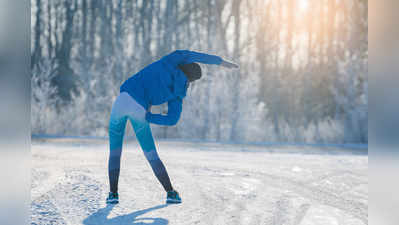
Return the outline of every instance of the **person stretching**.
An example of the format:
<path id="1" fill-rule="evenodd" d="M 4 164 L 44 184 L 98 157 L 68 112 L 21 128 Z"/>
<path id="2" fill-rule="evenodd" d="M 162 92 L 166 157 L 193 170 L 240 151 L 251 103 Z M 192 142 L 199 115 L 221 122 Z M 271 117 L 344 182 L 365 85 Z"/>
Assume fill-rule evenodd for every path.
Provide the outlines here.
<path id="1" fill-rule="evenodd" d="M 158 155 L 150 127 L 150 123 L 161 125 L 171 126 L 176 125 L 179 120 L 182 110 L 182 101 L 185 96 L 190 83 L 201 78 L 201 68 L 198 63 L 211 64 L 223 66 L 229 68 L 238 68 L 238 65 L 227 61 L 218 56 L 201 53 L 187 50 L 176 50 L 147 66 L 124 82 L 120 88 L 120 93 L 114 102 L 112 107 L 109 124 L 109 146 L 110 148 L 108 166 L 108 171 L 110 190 L 106 203 L 115 204 L 119 202 L 118 187 L 118 182 L 120 171 L 120 163 L 125 127 L 128 119 L 130 121 L 134 130 L 137 139 L 155 175 L 167 193 L 167 198 L 166 203 L 181 203 L 182 201 L 178 193 L 173 187 L 165 167 Z M 151 113 L 151 106 L 168 102 L 168 111 L 167 115 L 155 114 Z"/>

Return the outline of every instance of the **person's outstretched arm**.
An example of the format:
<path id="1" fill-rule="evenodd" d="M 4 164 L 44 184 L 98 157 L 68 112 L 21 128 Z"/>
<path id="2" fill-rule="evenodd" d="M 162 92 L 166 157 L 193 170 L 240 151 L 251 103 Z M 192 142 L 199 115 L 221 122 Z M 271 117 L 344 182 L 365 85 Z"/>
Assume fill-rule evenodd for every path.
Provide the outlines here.
<path id="1" fill-rule="evenodd" d="M 239 68 L 239 65 L 235 64 L 235 63 L 224 60 L 223 60 L 221 64 L 219 65 L 229 68 L 235 68 L 235 69 Z"/>
<path id="2" fill-rule="evenodd" d="M 181 64 L 198 63 L 211 64 L 223 66 L 229 68 L 238 68 L 240 67 L 236 64 L 227 61 L 218 56 L 193 51 L 185 50 L 176 50 L 176 51 L 172 53 L 172 54 L 168 56 L 170 57 L 172 62 L 177 65 Z"/>
<path id="3" fill-rule="evenodd" d="M 182 110 L 182 99 L 178 98 L 176 98 L 176 99 L 168 101 L 168 111 L 167 115 L 155 114 L 150 113 L 152 112 L 147 112 L 146 115 L 146 120 L 150 123 L 152 123 L 160 125 L 172 126 L 176 125 L 180 117 Z"/>

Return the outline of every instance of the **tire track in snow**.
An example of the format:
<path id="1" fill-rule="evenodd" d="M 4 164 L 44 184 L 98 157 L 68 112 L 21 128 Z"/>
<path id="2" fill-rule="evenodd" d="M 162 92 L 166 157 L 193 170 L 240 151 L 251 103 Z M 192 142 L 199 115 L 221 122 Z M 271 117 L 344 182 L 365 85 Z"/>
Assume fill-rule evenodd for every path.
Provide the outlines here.
<path id="1" fill-rule="evenodd" d="M 295 216 L 293 223 L 293 225 L 300 225 L 300 224 L 304 218 L 307 212 L 311 206 L 310 204 L 302 204 L 299 208 Z"/>
<path id="2" fill-rule="evenodd" d="M 326 205 L 339 209 L 351 215 L 360 220 L 367 225 L 368 223 L 368 207 L 366 204 L 349 199 L 344 198 L 335 193 L 331 192 L 324 191 L 314 187 L 309 186 L 302 182 L 294 181 L 286 178 L 264 173 L 258 173 L 263 179 L 272 185 L 280 188 L 290 190 L 306 198 L 317 202 Z"/>
<path id="3" fill-rule="evenodd" d="M 41 222 L 36 224 L 81 224 L 81 221 L 87 216 L 95 212 L 100 206 L 100 197 L 105 196 L 100 187 L 101 183 L 91 178 L 80 171 L 76 170 L 65 171 L 65 176 L 62 180 L 62 183 L 59 183 L 46 193 L 39 197 L 31 203 L 32 221 L 39 221 Z M 54 214 L 55 209 L 55 215 L 57 219 L 55 223 L 48 221 L 47 216 Z M 49 218 L 53 221 L 52 217 Z"/>
<path id="4" fill-rule="evenodd" d="M 280 197 L 280 198 L 275 204 L 273 212 L 271 218 L 267 219 L 266 225 L 282 225 L 289 224 L 290 221 L 289 214 L 290 216 L 289 211 L 293 210 L 292 209 L 292 206 L 288 196 L 284 195 Z"/>
<path id="5" fill-rule="evenodd" d="M 303 182 L 294 181 L 288 178 L 257 172 L 250 172 L 265 184 L 269 185 L 282 190 L 287 190 L 299 195 L 306 199 L 338 209 L 358 219 L 367 225 L 368 223 L 368 206 L 364 203 L 343 197 L 338 193 L 321 190 L 319 188 L 308 185 Z M 296 213 L 296 219 L 293 219 L 292 223 L 300 224 L 310 206 L 309 204 L 305 204 Z M 273 212 L 278 214 L 280 219 L 276 220 L 272 223 L 270 223 L 270 218 L 266 219 L 269 224 L 285 224 L 284 216 L 279 214 L 279 210 Z M 242 170 L 238 171 L 232 170 L 223 170 L 224 173 L 236 174 L 241 177 L 246 177 L 248 173 L 243 172 Z M 229 213 L 230 215 L 234 212 L 241 213 L 243 209 L 242 204 L 236 204 L 235 208 L 231 206 Z M 281 200 L 276 203 L 280 205 L 276 207 L 282 211 L 286 210 L 286 200 Z M 339 176 L 339 173 L 334 173 L 334 176 Z M 236 198 L 230 201 L 237 201 Z M 233 224 L 240 224 L 238 223 L 230 223 Z M 320 177 L 324 179 L 326 177 Z"/>
<path id="6" fill-rule="evenodd" d="M 199 168 L 195 166 L 191 166 L 179 171 L 179 175 L 183 175 L 184 179 L 184 184 L 185 188 L 189 187 L 190 191 L 190 198 L 200 200 L 194 205 L 189 206 L 198 212 L 198 217 L 194 223 L 197 224 L 215 224 L 215 220 L 224 208 L 222 202 L 228 201 L 224 196 L 219 186 L 213 185 L 215 178 L 209 177 L 209 168 Z"/>
<path id="7" fill-rule="evenodd" d="M 31 225 L 53 224 L 62 225 L 66 225 L 67 223 L 62 217 L 53 203 L 49 195 L 44 195 L 37 198 L 38 199 L 32 201 L 31 206 Z"/>
<path id="8" fill-rule="evenodd" d="M 191 171 L 195 178 L 197 175 L 199 179 L 193 179 L 195 183 L 193 187 L 200 187 L 199 189 L 201 193 L 199 199 L 204 200 L 209 205 L 208 209 L 209 211 L 200 219 L 207 222 L 203 224 L 213 224 L 217 225 L 222 224 L 260 224 L 262 211 L 261 212 L 258 206 L 260 205 L 264 205 L 266 197 L 262 198 L 258 196 L 259 190 L 262 184 L 260 180 L 247 176 L 240 176 L 230 170 L 211 169 L 206 167 L 193 167 L 192 165 L 185 171 Z M 200 182 L 203 180 L 204 180 L 206 185 L 204 188 L 204 182 Z"/>
<path id="9" fill-rule="evenodd" d="M 280 225 L 288 224 L 299 225 L 310 206 L 309 204 L 303 204 L 298 208 L 294 208 L 287 195 L 276 203 L 272 216 L 265 219 L 261 219 L 265 212 L 260 211 L 259 206 L 263 205 L 266 209 L 268 205 L 267 201 L 269 197 L 259 188 L 267 186 L 267 182 L 264 182 L 260 179 L 255 179 L 246 173 L 229 169 L 200 168 L 191 166 L 189 169 L 185 168 L 184 171 L 191 171 L 185 173 L 184 177 L 193 177 L 198 176 L 198 179 L 185 179 L 185 185 L 199 188 L 200 192 L 200 197 L 196 197 L 209 205 L 208 209 L 211 208 L 212 210 L 203 215 L 200 221 L 208 221 L 203 224 L 263 224 Z M 212 188 L 204 187 L 202 180 L 207 181 L 206 185 Z M 192 180 L 194 184 L 188 185 L 187 182 Z M 295 215 L 294 219 L 286 215 Z"/>

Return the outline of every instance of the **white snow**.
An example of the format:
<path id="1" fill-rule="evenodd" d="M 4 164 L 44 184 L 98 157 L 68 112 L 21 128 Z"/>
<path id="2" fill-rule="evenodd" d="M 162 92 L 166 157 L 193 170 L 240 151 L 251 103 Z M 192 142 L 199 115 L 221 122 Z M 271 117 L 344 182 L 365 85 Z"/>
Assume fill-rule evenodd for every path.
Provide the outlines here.
<path id="1" fill-rule="evenodd" d="M 253 145 L 168 141 L 157 141 L 159 155 L 166 166 L 174 186 L 181 194 L 184 203 L 177 205 L 164 205 L 165 194 L 146 161 L 138 144 L 132 140 L 124 145 L 119 186 L 120 204 L 107 207 L 104 201 L 108 191 L 107 164 L 108 152 L 108 141 L 99 139 L 66 139 L 32 140 L 32 169 L 31 202 L 32 224 L 83 224 L 87 225 L 116 224 L 133 224 L 172 225 L 179 224 L 228 225 L 232 224 L 289 225 L 357 225 L 368 224 L 368 160 L 367 149 L 346 149 L 339 147 L 292 145 Z"/>
<path id="2" fill-rule="evenodd" d="M 292 171 L 295 172 L 300 172 L 303 170 L 299 167 L 296 166 L 292 168 Z"/>

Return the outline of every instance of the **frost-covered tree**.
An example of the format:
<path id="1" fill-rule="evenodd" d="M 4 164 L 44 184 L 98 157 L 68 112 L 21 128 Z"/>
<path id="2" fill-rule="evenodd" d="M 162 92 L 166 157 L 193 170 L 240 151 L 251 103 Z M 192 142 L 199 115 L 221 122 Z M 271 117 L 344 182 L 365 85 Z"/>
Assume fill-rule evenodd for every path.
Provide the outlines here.
<path id="1" fill-rule="evenodd" d="M 154 135 L 163 138 L 192 138 L 201 140 L 303 142 L 367 142 L 367 59 L 368 1 L 361 0 L 288 0 L 274 1 L 252 0 L 208 0 L 204 1 L 190 0 L 141 1 L 116 0 L 59 0 L 55 1 L 31 0 L 31 54 L 33 72 L 32 87 L 32 102 L 32 133 L 49 133 L 63 135 L 107 135 L 109 113 L 113 100 L 118 94 L 121 83 L 150 63 L 177 49 L 187 49 L 215 54 L 240 63 L 240 71 L 229 71 L 213 66 L 203 66 L 203 78 L 190 87 L 188 95 L 184 100 L 184 108 L 181 120 L 176 127 L 153 126 Z M 37 70 L 46 61 L 58 63 L 52 69 L 56 75 L 49 78 L 45 70 Z M 152 109 L 158 112 L 167 112 L 166 104 Z M 51 80 L 48 87 L 40 80 Z M 51 112 L 56 112 L 56 116 L 51 116 Z"/>
<path id="2" fill-rule="evenodd" d="M 57 128 L 54 128 L 54 124 L 58 117 L 55 107 L 58 99 L 56 94 L 57 92 L 57 88 L 51 85 L 51 81 L 54 76 L 55 67 L 53 63 L 49 61 L 44 61 L 36 65 L 32 70 L 31 83 L 31 132 L 34 134 L 46 134 L 50 133 L 57 132 Z"/>
<path id="3" fill-rule="evenodd" d="M 354 57 L 355 58 L 350 58 L 346 61 L 341 63 L 339 69 L 338 78 L 335 84 L 332 88 L 337 104 L 335 119 L 343 124 L 342 139 L 347 142 L 368 142 L 368 94 L 367 61 L 360 61 Z"/>

